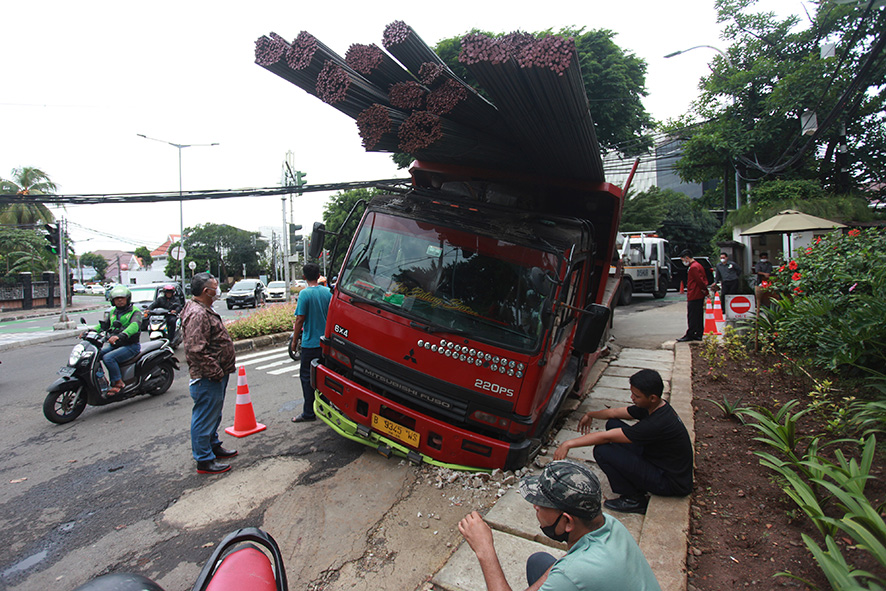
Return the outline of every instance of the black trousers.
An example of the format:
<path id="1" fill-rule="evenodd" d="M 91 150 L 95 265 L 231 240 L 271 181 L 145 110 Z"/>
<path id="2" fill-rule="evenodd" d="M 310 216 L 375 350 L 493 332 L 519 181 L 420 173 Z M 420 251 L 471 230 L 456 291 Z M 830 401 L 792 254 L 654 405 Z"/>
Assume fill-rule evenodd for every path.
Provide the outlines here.
<path id="1" fill-rule="evenodd" d="M 687 301 L 687 331 L 685 336 L 689 338 L 702 339 L 704 328 L 705 298 L 700 299 Z"/>
<path id="2" fill-rule="evenodd" d="M 606 475 L 613 491 L 621 495 L 632 497 L 638 497 L 648 493 L 663 496 L 676 496 L 672 486 L 662 469 L 645 460 L 642 456 L 642 446 L 630 443 L 607 443 L 594 447 L 594 457 L 597 463 Z M 609 419 L 606 424 L 606 430 L 626 427 L 629 425 L 618 419 Z"/>
<path id="3" fill-rule="evenodd" d="M 721 307 L 723 314 L 725 320 L 726 314 L 726 294 L 730 295 L 738 293 L 739 285 L 739 279 L 734 279 L 736 280 L 723 281 L 720 295 Z"/>

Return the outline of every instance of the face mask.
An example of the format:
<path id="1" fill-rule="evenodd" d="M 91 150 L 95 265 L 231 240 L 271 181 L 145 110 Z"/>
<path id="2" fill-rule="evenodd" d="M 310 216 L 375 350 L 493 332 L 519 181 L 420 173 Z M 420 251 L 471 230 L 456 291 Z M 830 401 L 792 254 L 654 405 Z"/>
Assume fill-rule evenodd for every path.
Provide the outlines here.
<path id="1" fill-rule="evenodd" d="M 220 287 L 218 287 L 214 290 L 209 293 L 213 302 L 218 300 L 221 296 L 221 292 Z M 208 290 L 212 288 L 206 288 Z"/>
<path id="2" fill-rule="evenodd" d="M 690 263 L 688 261 L 684 260 L 682 260 L 682 262 L 686 267 L 690 266 Z"/>
<path id="3" fill-rule="evenodd" d="M 761 257 L 760 261 L 763 262 L 767 262 L 768 259 L 765 257 Z"/>
<path id="4" fill-rule="evenodd" d="M 548 526 L 541 526 L 540 528 L 544 535 L 549 538 L 555 541 L 560 542 L 567 542 L 569 537 L 569 532 L 565 531 L 561 534 L 556 534 L 556 527 L 563 515 L 562 512 L 554 523 Z"/>
<path id="5" fill-rule="evenodd" d="M 721 263 L 725 264 L 727 260 L 726 258 L 721 258 L 720 261 Z"/>

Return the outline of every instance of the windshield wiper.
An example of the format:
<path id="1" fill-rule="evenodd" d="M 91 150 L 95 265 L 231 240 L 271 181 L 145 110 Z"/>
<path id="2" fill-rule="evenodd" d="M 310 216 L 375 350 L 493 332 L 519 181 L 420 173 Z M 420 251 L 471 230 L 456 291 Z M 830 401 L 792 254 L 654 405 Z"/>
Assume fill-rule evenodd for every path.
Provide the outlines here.
<path id="1" fill-rule="evenodd" d="M 472 333 L 466 330 L 453 328 L 449 328 L 438 326 L 432 326 L 414 321 L 410 321 L 410 327 L 422 330 L 430 334 L 445 333 L 456 335 L 470 336 Z"/>

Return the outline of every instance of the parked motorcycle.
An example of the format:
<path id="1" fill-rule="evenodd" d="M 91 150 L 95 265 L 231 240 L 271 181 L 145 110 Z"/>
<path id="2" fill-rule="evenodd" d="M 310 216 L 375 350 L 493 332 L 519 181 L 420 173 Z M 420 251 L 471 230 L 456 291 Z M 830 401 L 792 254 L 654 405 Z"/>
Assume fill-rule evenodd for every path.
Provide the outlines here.
<path id="1" fill-rule="evenodd" d="M 146 311 L 148 315 L 147 328 L 150 340 L 165 339 L 169 341 L 169 345 L 173 350 L 177 349 L 182 340 L 181 321 L 179 315 L 175 314 L 164 308 L 154 308 L 156 309 Z M 175 332 L 171 340 L 168 334 L 168 320 L 171 316 L 175 319 Z"/>
<path id="2" fill-rule="evenodd" d="M 238 530 L 228 535 L 215 550 L 209 560 L 204 566 L 191 591 L 233 590 L 244 591 L 289 591 L 281 553 L 275 540 L 266 532 L 257 528 L 251 527 Z M 161 587 L 149 579 L 139 575 L 127 573 L 103 575 L 77 588 L 73 591 L 164 591 Z M 261 551 L 256 545 L 262 547 L 266 552 Z"/>
<path id="3" fill-rule="evenodd" d="M 109 385 L 97 356 L 110 334 L 105 330 L 99 331 L 89 328 L 83 333 L 81 342 L 73 347 L 67 365 L 57 372 L 61 377 L 48 387 L 48 394 L 44 400 L 43 411 L 46 418 L 53 423 L 62 424 L 75 420 L 83 411 L 87 405 L 100 406 L 125 400 L 141 394 L 155 396 L 165 393 L 172 385 L 175 371 L 180 367 L 169 344 L 163 340 L 150 341 L 142 345 L 140 353 L 133 358 L 119 365 L 125 385 L 117 394 L 105 397 Z M 81 319 L 81 323 L 85 324 L 85 319 Z"/>

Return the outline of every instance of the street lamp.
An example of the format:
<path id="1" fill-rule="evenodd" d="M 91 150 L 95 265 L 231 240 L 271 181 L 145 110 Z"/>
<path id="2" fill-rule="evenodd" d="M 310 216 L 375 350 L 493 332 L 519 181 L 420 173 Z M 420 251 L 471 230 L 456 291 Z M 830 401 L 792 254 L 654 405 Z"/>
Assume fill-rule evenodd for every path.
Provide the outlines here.
<path id="1" fill-rule="evenodd" d="M 734 63 L 724 51 L 716 47 L 708 45 L 698 45 L 686 49 L 673 52 L 664 56 L 665 60 L 699 48 L 706 48 L 714 50 L 721 55 L 728 65 L 730 69 L 735 69 Z M 735 205 L 736 211 L 740 206 L 740 175 L 737 167 L 735 167 Z M 725 193 L 724 200 L 723 221 L 725 225 L 726 211 Z M 735 101 L 735 97 L 733 97 L 733 106 Z"/>
<path id="2" fill-rule="evenodd" d="M 136 134 L 140 137 L 170 145 L 178 149 L 179 177 L 180 213 L 180 242 L 181 284 L 183 293 L 186 293 L 184 285 L 185 279 L 185 265 L 183 252 L 184 246 L 183 205 L 182 174 L 182 149 L 192 147 L 205 147 L 218 146 L 220 143 L 200 144 L 180 144 L 146 136 L 143 134 Z"/>

